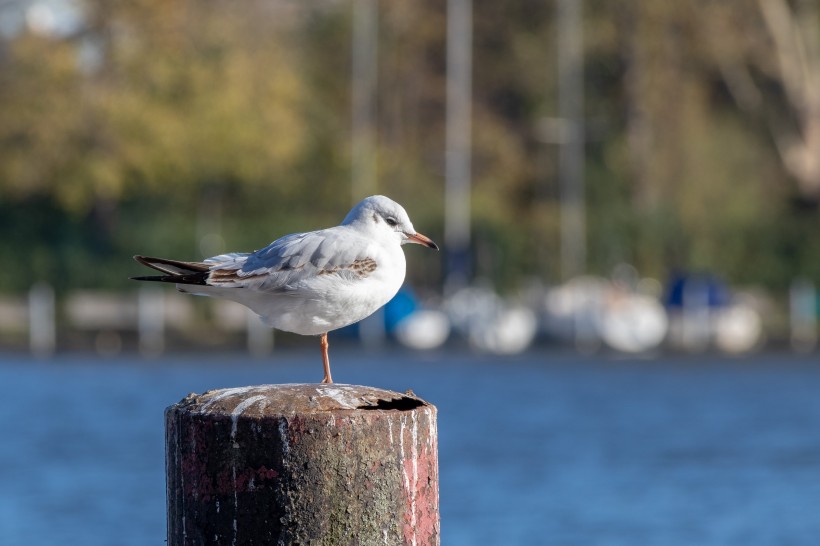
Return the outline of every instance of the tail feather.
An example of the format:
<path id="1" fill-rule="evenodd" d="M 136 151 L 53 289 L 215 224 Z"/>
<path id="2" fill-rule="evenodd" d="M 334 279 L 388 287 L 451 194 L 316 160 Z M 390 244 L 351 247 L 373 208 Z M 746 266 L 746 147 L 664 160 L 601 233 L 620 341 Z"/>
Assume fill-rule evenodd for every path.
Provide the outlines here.
<path id="1" fill-rule="evenodd" d="M 166 282 L 180 284 L 190 284 L 205 285 L 210 271 L 210 264 L 199 262 L 189 262 L 135 255 L 134 258 L 137 262 L 163 273 L 164 275 L 145 276 L 131 277 L 132 280 L 145 281 Z"/>
<path id="2" fill-rule="evenodd" d="M 135 255 L 134 258 L 137 262 L 167 274 L 180 274 L 209 271 L 211 264 L 200 262 L 192 262 L 173 260 L 168 259 Z"/>

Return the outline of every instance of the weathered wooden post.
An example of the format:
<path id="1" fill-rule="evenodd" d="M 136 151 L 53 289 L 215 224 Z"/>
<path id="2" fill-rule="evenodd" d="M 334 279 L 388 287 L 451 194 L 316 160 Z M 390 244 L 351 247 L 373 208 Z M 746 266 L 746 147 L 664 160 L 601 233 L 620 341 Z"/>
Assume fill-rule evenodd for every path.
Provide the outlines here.
<path id="1" fill-rule="evenodd" d="M 267 385 L 218 390 L 189 396 L 165 411 L 169 545 L 261 545 L 265 544 L 342 545 L 439 545 L 439 526 L 436 408 L 413 395 L 360 386 L 342 385 L 297 384 L 293 385 Z"/>

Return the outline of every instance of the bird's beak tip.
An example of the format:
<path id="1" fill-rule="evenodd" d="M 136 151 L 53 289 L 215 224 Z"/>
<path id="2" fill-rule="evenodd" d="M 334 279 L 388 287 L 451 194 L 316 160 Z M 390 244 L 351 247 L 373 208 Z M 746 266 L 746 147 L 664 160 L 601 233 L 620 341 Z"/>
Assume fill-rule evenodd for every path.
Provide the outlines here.
<path id="1" fill-rule="evenodd" d="M 439 250 L 439 246 L 433 241 L 431 239 L 420 233 L 415 233 L 407 236 L 407 240 L 410 242 L 426 246 L 435 250 Z"/>

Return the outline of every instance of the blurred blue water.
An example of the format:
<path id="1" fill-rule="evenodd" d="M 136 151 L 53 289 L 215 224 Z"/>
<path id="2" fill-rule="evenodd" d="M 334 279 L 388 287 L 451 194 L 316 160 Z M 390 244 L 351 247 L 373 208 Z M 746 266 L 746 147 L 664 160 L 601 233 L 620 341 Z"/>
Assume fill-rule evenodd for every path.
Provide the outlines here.
<path id="1" fill-rule="evenodd" d="M 442 545 L 477 545 L 817 545 L 820 541 L 820 367 L 814 359 L 772 355 L 740 360 L 701 357 L 629 360 L 538 354 L 498 359 L 458 354 L 362 354 L 335 350 L 333 372 L 337 380 L 404 391 L 409 388 L 439 407 Z M 151 362 L 128 357 L 104 361 L 90 357 L 61 357 L 46 363 L 10 355 L 0 356 L 0 438 L 0 545 L 161 545 L 165 537 L 163 409 L 190 392 L 249 384 L 316 381 L 322 375 L 318 354 L 279 352 L 267 363 L 236 356 L 172 357 Z"/>

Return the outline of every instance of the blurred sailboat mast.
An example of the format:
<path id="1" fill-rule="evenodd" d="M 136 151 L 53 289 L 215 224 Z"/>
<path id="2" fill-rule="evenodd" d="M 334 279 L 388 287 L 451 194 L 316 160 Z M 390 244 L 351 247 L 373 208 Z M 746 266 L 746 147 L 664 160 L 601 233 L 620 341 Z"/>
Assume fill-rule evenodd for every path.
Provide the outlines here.
<path id="1" fill-rule="evenodd" d="M 353 8 L 351 94 L 352 121 L 351 134 L 351 203 L 356 204 L 363 198 L 377 193 L 377 158 L 376 151 L 378 52 L 378 7 L 377 0 L 353 0 Z M 359 323 L 359 334 L 365 347 L 372 349 L 382 346 L 386 338 L 383 308 Z"/>
<path id="2" fill-rule="evenodd" d="M 560 236 L 561 271 L 564 281 L 584 273 L 586 268 L 586 233 L 584 171 L 585 135 L 583 118 L 584 114 L 583 56 L 582 0 L 557 0 L 558 54 L 558 104 L 562 130 L 560 141 L 559 164 L 560 195 L 561 199 Z"/>
<path id="3" fill-rule="evenodd" d="M 448 0 L 447 17 L 447 65 L 446 88 L 446 147 L 445 154 L 446 168 L 444 236 L 448 260 L 445 291 L 450 293 L 467 284 L 470 270 L 470 243 L 471 163 L 471 98 L 472 76 L 472 0 Z"/>
<path id="4" fill-rule="evenodd" d="M 352 189 L 351 202 L 355 204 L 365 197 L 376 193 L 377 184 L 376 179 L 376 97 L 378 46 L 378 13 L 376 0 L 353 0 L 352 63 L 352 105 L 351 165 L 352 177 Z"/>

